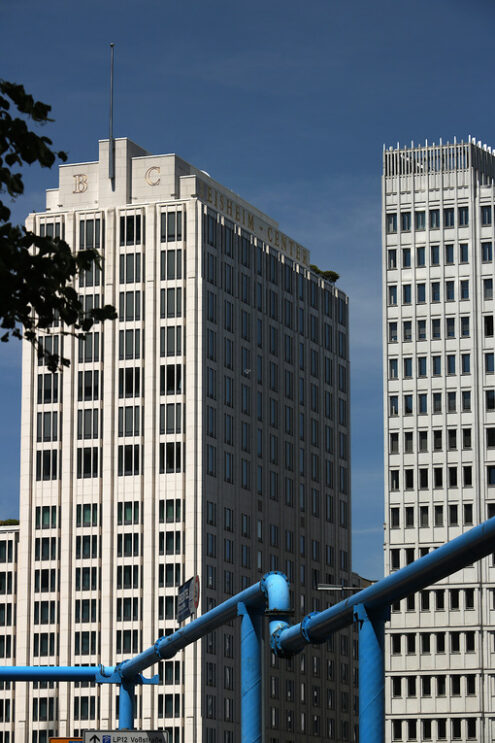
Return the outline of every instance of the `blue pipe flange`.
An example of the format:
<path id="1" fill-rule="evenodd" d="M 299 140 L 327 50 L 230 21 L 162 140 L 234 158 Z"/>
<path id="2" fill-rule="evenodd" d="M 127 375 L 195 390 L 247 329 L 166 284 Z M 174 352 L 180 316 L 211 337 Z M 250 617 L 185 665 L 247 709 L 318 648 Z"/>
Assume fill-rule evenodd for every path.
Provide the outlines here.
<path id="1" fill-rule="evenodd" d="M 163 637 L 161 637 L 155 642 L 153 646 L 154 648 L 154 652 L 159 661 L 162 660 L 162 657 L 159 650 L 159 646 L 162 639 L 163 641 Z"/>
<path id="2" fill-rule="evenodd" d="M 291 658 L 295 654 L 288 651 L 281 645 L 280 640 L 280 635 L 285 631 L 286 627 L 280 627 L 271 634 L 270 640 L 270 646 L 273 651 L 278 658 Z"/>
<path id="3" fill-rule="evenodd" d="M 313 617 L 318 616 L 320 612 L 314 612 L 310 613 L 303 618 L 301 622 L 301 633 L 304 638 L 308 644 L 313 644 L 322 643 L 326 642 L 326 639 L 320 640 L 315 640 L 310 637 L 307 626 L 310 622 Z"/>

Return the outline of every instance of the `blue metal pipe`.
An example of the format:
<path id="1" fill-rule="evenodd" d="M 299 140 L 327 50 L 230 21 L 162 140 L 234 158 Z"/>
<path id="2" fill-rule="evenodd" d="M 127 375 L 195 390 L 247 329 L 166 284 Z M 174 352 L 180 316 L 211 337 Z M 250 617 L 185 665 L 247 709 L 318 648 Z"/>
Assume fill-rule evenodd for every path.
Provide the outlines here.
<path id="1" fill-rule="evenodd" d="M 284 574 L 277 572 L 272 572 L 265 575 L 262 580 L 267 600 L 266 614 L 269 618 L 269 632 L 271 637 L 275 632 L 289 626 L 287 620 L 290 609 L 290 599 L 289 582 Z"/>
<path id="2" fill-rule="evenodd" d="M 283 583 L 287 587 L 287 578 L 281 574 L 269 573 L 261 581 L 249 587 L 196 619 L 170 636 L 159 638 L 154 645 L 133 658 L 122 662 L 119 667 L 119 671 L 123 678 L 131 679 L 159 660 L 172 657 L 180 650 L 237 616 L 237 607 L 241 602 L 251 611 L 264 611 L 268 599 L 268 604 L 272 603 L 274 611 L 280 609 L 285 608 Z M 277 593 L 276 597 L 270 598 L 273 592 Z"/>
<path id="3" fill-rule="evenodd" d="M 134 730 L 134 706 L 135 684 L 129 680 L 123 679 L 119 687 L 119 730 Z"/>
<path id="4" fill-rule="evenodd" d="M 279 655 L 291 655 L 301 650 L 308 643 L 324 642 L 330 634 L 353 622 L 354 607 L 358 604 L 364 604 L 368 611 L 389 605 L 442 579 L 495 551 L 495 516 L 428 554 L 376 583 L 331 607 L 321 612 L 308 615 L 298 624 L 284 629 L 276 630 L 271 636 L 272 649 Z"/>
<path id="5" fill-rule="evenodd" d="M 361 743 L 384 743 L 385 737 L 384 650 L 384 625 L 389 616 L 388 608 L 369 613 L 363 604 L 358 604 L 354 609 L 359 629 L 359 723 Z"/>
<path id="6" fill-rule="evenodd" d="M 67 667 L 45 666 L 25 666 L 4 667 L 0 666 L 0 681 L 39 681 L 43 680 L 56 681 L 95 681 L 97 675 L 104 671 L 105 673 L 112 672 L 114 668 L 108 669 L 101 666 L 81 666 Z"/>
<path id="7" fill-rule="evenodd" d="M 240 604 L 238 608 L 241 619 L 241 743 L 261 743 L 262 737 L 262 717 L 261 713 L 262 701 L 261 691 L 262 685 L 261 630 L 261 615 L 257 612 L 251 612 L 244 604 Z"/>

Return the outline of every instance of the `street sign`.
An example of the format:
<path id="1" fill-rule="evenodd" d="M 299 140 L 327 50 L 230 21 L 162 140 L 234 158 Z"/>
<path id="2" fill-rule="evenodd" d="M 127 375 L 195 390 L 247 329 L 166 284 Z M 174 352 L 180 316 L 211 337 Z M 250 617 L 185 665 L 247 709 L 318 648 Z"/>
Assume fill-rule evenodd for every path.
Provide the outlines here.
<path id="1" fill-rule="evenodd" d="M 199 577 L 196 575 L 195 577 L 190 579 L 180 587 L 178 592 L 177 615 L 177 621 L 182 622 L 188 617 L 195 613 L 199 605 L 200 586 Z"/>
<path id="2" fill-rule="evenodd" d="M 164 730 L 154 731 L 123 731 L 119 730 L 113 731 L 97 731 L 92 730 L 83 732 L 84 738 L 84 743 L 169 743 L 169 739 L 168 732 Z"/>

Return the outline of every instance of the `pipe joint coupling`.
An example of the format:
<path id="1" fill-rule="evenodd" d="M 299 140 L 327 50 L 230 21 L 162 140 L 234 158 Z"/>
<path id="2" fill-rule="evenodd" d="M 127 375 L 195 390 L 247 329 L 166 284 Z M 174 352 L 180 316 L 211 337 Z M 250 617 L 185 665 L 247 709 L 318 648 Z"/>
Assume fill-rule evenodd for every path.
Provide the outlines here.
<path id="1" fill-rule="evenodd" d="M 280 640 L 282 631 L 286 628 L 280 627 L 271 634 L 270 644 L 273 651 L 277 657 L 287 658 L 292 657 L 292 653 L 286 651 L 281 644 Z"/>
<path id="2" fill-rule="evenodd" d="M 302 619 L 301 624 L 301 633 L 307 643 L 311 644 L 319 641 L 311 638 L 309 631 L 308 625 L 310 624 L 311 619 L 319 614 L 319 612 L 311 612 Z"/>

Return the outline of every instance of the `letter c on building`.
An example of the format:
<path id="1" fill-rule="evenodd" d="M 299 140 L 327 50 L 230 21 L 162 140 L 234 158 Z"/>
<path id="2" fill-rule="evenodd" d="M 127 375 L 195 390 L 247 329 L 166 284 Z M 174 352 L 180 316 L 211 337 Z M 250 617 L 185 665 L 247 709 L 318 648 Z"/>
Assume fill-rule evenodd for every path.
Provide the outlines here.
<path id="1" fill-rule="evenodd" d="M 149 186 L 157 186 L 160 182 L 160 168 L 157 166 L 152 166 L 146 171 L 145 175 L 145 179 Z"/>

